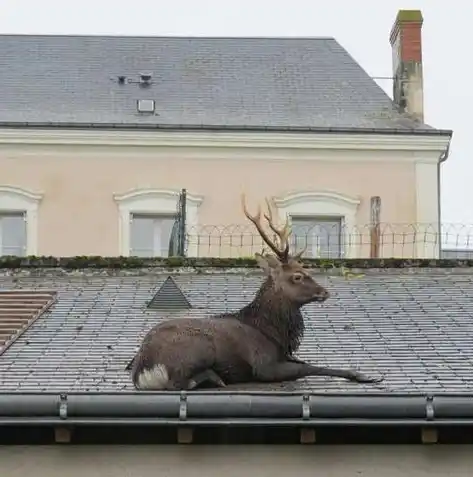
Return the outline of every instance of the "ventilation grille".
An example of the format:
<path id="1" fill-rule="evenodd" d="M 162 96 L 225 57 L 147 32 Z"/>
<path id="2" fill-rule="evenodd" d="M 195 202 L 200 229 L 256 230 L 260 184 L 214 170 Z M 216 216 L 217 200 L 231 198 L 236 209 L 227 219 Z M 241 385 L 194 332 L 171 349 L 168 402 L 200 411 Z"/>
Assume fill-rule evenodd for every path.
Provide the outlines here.
<path id="1" fill-rule="evenodd" d="M 53 304 L 56 298 L 56 292 L 32 290 L 12 290 L 8 291 L 0 291 L 0 355 L 32 325 L 37 318 Z"/>
<path id="2" fill-rule="evenodd" d="M 168 277 L 149 303 L 147 308 L 158 310 L 183 310 L 190 309 L 191 305 L 171 276 Z"/>

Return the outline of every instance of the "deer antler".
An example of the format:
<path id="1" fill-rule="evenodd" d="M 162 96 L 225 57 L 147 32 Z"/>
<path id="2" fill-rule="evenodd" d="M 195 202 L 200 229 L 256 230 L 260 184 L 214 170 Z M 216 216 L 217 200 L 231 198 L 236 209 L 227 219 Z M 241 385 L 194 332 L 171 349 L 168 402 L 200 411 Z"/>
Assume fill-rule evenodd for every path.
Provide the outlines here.
<path id="1" fill-rule="evenodd" d="M 257 214 L 253 216 L 247 210 L 245 199 L 245 194 L 241 194 L 241 200 L 242 206 L 245 216 L 253 223 L 264 241 L 278 257 L 282 261 L 287 261 L 289 252 L 289 245 L 288 238 L 290 233 L 288 221 L 283 229 L 279 230 L 276 228 L 272 221 L 272 213 L 267 200 L 269 215 L 265 215 L 270 227 L 278 236 L 280 240 L 280 248 L 272 241 L 264 230 L 261 223 L 261 207 L 259 204 Z"/>
<path id="2" fill-rule="evenodd" d="M 291 258 L 296 261 L 300 260 L 302 256 L 305 252 L 307 249 L 307 243 L 304 248 L 292 257 Z"/>
<path id="3" fill-rule="evenodd" d="M 286 222 L 283 228 L 279 229 L 274 225 L 271 206 L 269 199 L 265 198 L 268 210 L 268 214 L 265 214 L 265 217 L 268 222 L 269 226 L 274 233 L 279 237 L 281 245 L 281 249 L 287 250 L 286 255 L 288 255 L 289 247 L 289 237 L 291 233 L 290 223 L 288 215 L 286 218 Z M 301 251 L 291 257 L 292 261 L 299 261 L 303 255 L 307 249 L 307 242 L 305 246 Z"/>
<path id="4" fill-rule="evenodd" d="M 267 220 L 268 224 L 271 229 L 278 237 L 280 241 L 280 249 L 285 251 L 286 249 L 289 250 L 289 237 L 291 233 L 290 225 L 289 221 L 289 217 L 287 215 L 285 224 L 282 228 L 278 229 L 275 225 L 273 219 L 272 211 L 270 202 L 266 197 L 265 199 L 268 210 L 268 214 L 264 214 L 265 219 Z"/>

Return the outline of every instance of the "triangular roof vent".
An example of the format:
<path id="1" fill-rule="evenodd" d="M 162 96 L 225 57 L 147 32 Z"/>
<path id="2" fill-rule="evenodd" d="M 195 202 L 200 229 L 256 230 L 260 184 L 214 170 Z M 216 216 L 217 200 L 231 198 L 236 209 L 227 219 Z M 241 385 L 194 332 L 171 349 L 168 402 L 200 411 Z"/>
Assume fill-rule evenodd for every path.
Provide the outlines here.
<path id="1" fill-rule="evenodd" d="M 171 276 L 168 277 L 149 303 L 147 308 L 159 310 L 163 309 L 168 310 L 177 310 L 190 309 L 191 305 Z"/>

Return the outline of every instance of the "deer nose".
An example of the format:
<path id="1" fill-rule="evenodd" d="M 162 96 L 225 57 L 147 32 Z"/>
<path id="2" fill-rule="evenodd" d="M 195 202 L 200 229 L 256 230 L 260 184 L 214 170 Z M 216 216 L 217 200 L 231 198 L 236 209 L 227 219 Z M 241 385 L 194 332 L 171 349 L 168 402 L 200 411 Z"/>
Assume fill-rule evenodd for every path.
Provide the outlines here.
<path id="1" fill-rule="evenodd" d="M 320 295 L 323 300 L 325 300 L 329 298 L 330 296 L 330 294 L 328 290 L 323 290 L 321 294 Z"/>

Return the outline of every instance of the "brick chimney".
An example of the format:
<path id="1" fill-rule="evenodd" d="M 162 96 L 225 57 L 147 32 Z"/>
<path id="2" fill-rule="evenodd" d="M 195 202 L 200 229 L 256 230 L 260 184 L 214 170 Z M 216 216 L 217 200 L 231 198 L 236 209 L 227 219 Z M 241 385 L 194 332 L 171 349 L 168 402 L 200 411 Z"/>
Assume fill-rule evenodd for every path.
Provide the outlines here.
<path id="1" fill-rule="evenodd" d="M 400 111 L 407 113 L 412 117 L 423 123 L 424 117 L 423 90 L 422 46 L 421 35 L 423 20 L 422 14 L 420 10 L 399 10 L 390 35 L 390 42 L 392 47 L 393 69 L 393 98 Z"/>

